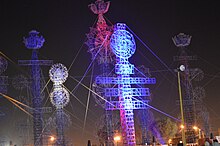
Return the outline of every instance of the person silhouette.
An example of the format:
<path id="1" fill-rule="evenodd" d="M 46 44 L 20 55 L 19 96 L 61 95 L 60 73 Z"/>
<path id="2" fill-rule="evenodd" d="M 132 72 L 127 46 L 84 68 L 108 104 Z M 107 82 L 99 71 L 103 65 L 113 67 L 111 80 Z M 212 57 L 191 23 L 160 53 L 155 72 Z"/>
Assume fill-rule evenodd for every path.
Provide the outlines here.
<path id="1" fill-rule="evenodd" d="M 213 142 L 213 146 L 220 146 L 220 144 L 219 144 L 217 139 L 214 139 Z"/>

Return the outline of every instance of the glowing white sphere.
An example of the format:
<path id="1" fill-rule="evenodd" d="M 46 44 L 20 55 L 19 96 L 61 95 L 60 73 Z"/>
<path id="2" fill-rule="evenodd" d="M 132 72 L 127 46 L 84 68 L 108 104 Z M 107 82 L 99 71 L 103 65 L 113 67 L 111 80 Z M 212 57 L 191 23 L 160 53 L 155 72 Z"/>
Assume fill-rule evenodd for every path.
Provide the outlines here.
<path id="1" fill-rule="evenodd" d="M 50 99 L 52 104 L 57 108 L 62 108 L 66 106 L 69 102 L 70 98 L 68 97 L 70 97 L 69 93 L 65 88 L 61 87 L 59 88 L 54 88 L 53 92 L 51 93 L 50 94 Z"/>
<path id="2" fill-rule="evenodd" d="M 62 64 L 60 63 L 59 63 L 52 65 L 52 66 L 49 71 L 49 76 L 51 81 L 58 85 L 64 83 L 66 80 L 68 76 L 68 71 L 66 67 Z"/>
<path id="3" fill-rule="evenodd" d="M 179 69 L 181 70 L 179 71 L 185 71 L 185 66 L 184 65 L 180 65 Z"/>
<path id="4" fill-rule="evenodd" d="M 110 43 L 111 41 L 110 45 L 112 49 L 112 50 L 117 57 L 124 58 L 129 58 L 135 53 L 136 47 L 135 41 L 133 35 L 127 31 L 125 30 L 117 30 L 112 34 L 111 38 Z"/>

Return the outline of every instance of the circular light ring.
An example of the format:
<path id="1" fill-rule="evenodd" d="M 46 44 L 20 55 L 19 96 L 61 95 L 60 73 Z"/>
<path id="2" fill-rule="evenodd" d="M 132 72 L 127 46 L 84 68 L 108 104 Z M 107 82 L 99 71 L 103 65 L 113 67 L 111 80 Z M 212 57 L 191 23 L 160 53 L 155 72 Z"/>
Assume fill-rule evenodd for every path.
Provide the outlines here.
<path id="1" fill-rule="evenodd" d="M 110 45 L 115 55 L 120 58 L 129 58 L 135 53 L 136 47 L 135 41 L 133 35 L 127 31 L 125 30 L 117 30 L 112 34 L 110 42 Z"/>
<path id="2" fill-rule="evenodd" d="M 112 51 L 111 47 L 110 46 L 110 39 L 111 35 L 113 32 L 113 27 L 111 26 L 101 27 L 103 26 L 97 26 L 97 28 L 92 28 L 90 29 L 90 33 L 87 34 L 87 39 L 86 44 L 89 48 L 89 51 L 92 55 L 92 59 L 96 58 L 96 59 L 98 62 L 100 64 L 108 62 L 109 63 L 113 63 L 113 62 L 115 55 Z"/>
<path id="3" fill-rule="evenodd" d="M 12 84 L 15 89 L 20 90 L 24 89 L 24 88 L 28 87 L 29 83 L 27 77 L 26 77 L 23 75 L 19 75 L 15 76 L 12 80 Z"/>
<path id="4" fill-rule="evenodd" d="M 1 56 L 0 57 L 0 74 L 4 72 L 7 68 L 8 64 L 7 60 Z"/>
<path id="5" fill-rule="evenodd" d="M 65 88 L 61 87 L 62 88 L 55 88 L 54 90 L 50 95 L 50 99 L 52 104 L 57 108 L 62 108 L 66 106 L 69 102 L 70 98 L 68 97 L 70 97 L 69 93 Z"/>
<path id="6" fill-rule="evenodd" d="M 60 63 L 59 63 L 52 65 L 52 66 L 49 71 L 49 76 L 52 82 L 54 82 L 54 84 L 61 84 L 65 82 L 68 76 L 68 71 L 66 67 L 62 64 Z"/>

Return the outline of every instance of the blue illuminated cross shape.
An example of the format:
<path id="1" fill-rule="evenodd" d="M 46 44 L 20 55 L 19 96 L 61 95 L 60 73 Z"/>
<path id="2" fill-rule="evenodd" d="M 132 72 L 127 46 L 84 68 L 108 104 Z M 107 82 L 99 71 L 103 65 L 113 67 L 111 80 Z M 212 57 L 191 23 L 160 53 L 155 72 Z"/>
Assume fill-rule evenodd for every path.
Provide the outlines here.
<path id="1" fill-rule="evenodd" d="M 117 23 L 115 27 L 114 33 L 112 34 L 110 42 L 111 42 L 110 46 L 111 46 L 113 52 L 116 56 L 115 72 L 117 75 L 117 77 L 96 77 L 95 84 L 118 84 L 117 88 L 112 87 L 112 88 L 104 88 L 105 97 L 108 101 L 105 106 L 105 110 L 120 110 L 120 114 L 121 124 L 122 129 L 123 141 L 126 146 L 135 146 L 136 142 L 135 138 L 134 121 L 134 114 L 133 109 L 146 109 L 148 101 L 146 100 L 138 100 L 134 97 L 150 96 L 149 88 L 142 88 L 132 87 L 132 85 L 149 84 L 155 84 L 156 80 L 155 78 L 137 77 L 132 77 L 129 75 L 134 74 L 134 65 L 129 63 L 128 59 L 135 53 L 136 48 L 135 41 L 133 35 L 126 31 L 126 25 L 121 23 Z M 115 100 L 112 98 L 116 97 Z"/>
<path id="2" fill-rule="evenodd" d="M 130 79 L 130 74 L 134 74 L 134 65 L 133 65 L 128 62 L 128 58 L 129 58 L 134 54 L 136 47 L 133 35 L 126 31 L 126 25 L 124 24 L 119 23 L 115 25 L 115 30 L 111 37 L 110 44 L 114 54 L 115 54 L 117 58 L 117 62 L 115 66 L 115 71 L 117 75 L 118 73 L 118 79 L 122 78 L 130 80 L 128 82 L 124 82 L 124 81 L 118 84 L 118 88 L 110 88 L 110 90 L 107 89 L 105 93 L 116 93 L 119 98 L 118 100 L 118 104 L 120 108 L 120 115 L 123 140 L 125 144 L 130 146 L 134 146 L 136 142 L 135 137 L 134 121 L 133 108 L 133 102 L 132 98 L 133 90 L 131 87 Z"/>

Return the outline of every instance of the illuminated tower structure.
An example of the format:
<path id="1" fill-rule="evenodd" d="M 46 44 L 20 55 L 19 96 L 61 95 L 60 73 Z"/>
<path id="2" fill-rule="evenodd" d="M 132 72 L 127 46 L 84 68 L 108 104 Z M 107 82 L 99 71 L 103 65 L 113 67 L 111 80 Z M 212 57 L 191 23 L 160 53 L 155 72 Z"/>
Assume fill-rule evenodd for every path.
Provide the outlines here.
<path id="1" fill-rule="evenodd" d="M 11 83 L 13 87 L 17 90 L 19 90 L 19 96 L 18 94 L 15 98 L 16 100 L 21 102 L 26 105 L 30 106 L 31 102 L 30 102 L 32 98 L 31 97 L 30 91 L 29 89 L 31 88 L 30 83 L 27 77 L 21 74 L 14 76 Z M 18 131 L 20 140 L 23 146 L 27 146 L 33 143 L 33 135 L 30 133 L 33 133 L 33 128 L 32 130 L 33 124 L 31 120 L 32 119 L 28 114 L 26 117 L 22 116 L 21 118 L 16 120 L 15 126 L 17 131 Z M 25 108 L 27 109 L 25 110 L 31 110 L 29 109 Z M 13 107 L 17 108 L 16 106 Z"/>
<path id="2" fill-rule="evenodd" d="M 41 87 L 41 70 L 40 66 L 49 66 L 52 64 L 52 60 L 39 60 L 38 57 L 39 49 L 42 47 L 45 40 L 43 37 L 44 36 L 38 36 L 39 32 L 35 31 L 37 30 L 33 30 L 29 32 L 29 36 L 26 38 L 24 38 L 24 43 L 27 49 L 31 49 L 32 51 L 32 53 L 31 60 L 19 60 L 18 63 L 19 65 L 26 66 L 30 66 L 31 70 L 30 79 L 31 77 L 31 90 L 33 113 L 33 121 L 34 141 L 34 145 L 37 146 L 42 146 L 43 144 L 43 138 L 42 140 L 43 132 L 43 120 L 42 116 L 43 112 L 49 112 L 46 110 L 51 110 L 47 108 L 43 109 L 42 106 Z"/>
<path id="3" fill-rule="evenodd" d="M 104 88 L 106 98 L 107 97 L 107 101 L 104 108 L 107 110 L 120 110 L 120 115 L 123 143 L 126 146 L 132 146 L 136 145 L 135 133 L 134 122 L 134 114 L 133 109 L 146 109 L 148 102 L 144 100 L 141 100 L 137 97 L 146 96 L 150 96 L 149 88 L 136 88 L 135 85 L 148 84 L 155 84 L 156 80 L 155 78 L 135 77 L 131 77 L 134 73 L 134 65 L 129 63 L 128 59 L 135 53 L 136 47 L 135 41 L 132 34 L 126 31 L 126 25 L 122 23 L 115 24 L 114 32 L 111 37 L 110 44 L 113 52 L 116 56 L 115 72 L 117 75 L 117 77 L 96 77 L 96 84 L 110 84 L 117 85 L 110 88 Z"/>
<path id="4" fill-rule="evenodd" d="M 7 92 L 8 80 L 8 76 L 2 75 L 1 74 L 6 71 L 8 64 L 7 60 L 2 56 L 0 56 L 0 91 L 1 93 L 6 94 Z"/>
<path id="5" fill-rule="evenodd" d="M 104 115 L 103 113 L 97 121 L 96 119 L 95 128 L 95 132 L 96 136 L 101 144 L 102 144 L 106 143 L 106 146 L 107 145 L 113 144 L 112 145 L 114 146 L 114 144 L 111 140 L 112 143 L 107 143 L 106 142 L 106 138 L 108 133 L 107 132 L 108 129 L 106 127 L 108 126 L 106 120 L 106 113 L 104 113 Z M 114 133 L 113 137 L 114 136 L 115 138 L 116 133 L 119 133 L 120 131 L 120 115 L 116 112 L 112 112 L 112 118 L 111 122 Z"/>
<path id="6" fill-rule="evenodd" d="M 28 105 L 30 105 L 30 99 L 31 101 L 29 90 L 28 90 L 30 87 L 30 83 L 28 79 L 29 78 L 21 74 L 17 75 L 12 78 L 12 82 L 11 83 L 13 87 L 14 87 L 17 91 L 18 89 L 20 94 L 14 98 L 16 98 L 16 100 L 20 101 L 25 104 Z"/>
<path id="7" fill-rule="evenodd" d="M 199 81 L 203 79 L 204 74 L 202 70 L 198 68 L 190 68 L 189 61 L 192 61 L 197 60 L 197 56 L 189 56 L 187 53 L 187 46 L 189 46 L 191 41 L 191 36 L 187 35 L 183 33 L 181 33 L 176 36 L 172 38 L 175 45 L 180 49 L 180 53 L 179 56 L 174 56 L 174 61 L 177 61 L 179 65 L 184 65 L 185 67 L 185 71 L 180 73 L 181 77 L 181 85 L 183 92 L 182 91 L 183 101 L 183 109 L 185 122 L 186 136 L 186 142 L 189 143 L 194 143 L 195 141 L 195 131 L 193 128 L 194 126 L 198 126 L 199 128 L 204 130 L 205 133 L 208 137 L 209 133 L 209 116 L 206 108 L 202 101 L 205 95 L 205 90 L 201 87 L 195 87 L 195 82 L 193 81 Z"/>
<path id="8" fill-rule="evenodd" d="M 153 114 L 150 110 L 150 109 L 148 106 L 146 109 L 138 110 L 138 112 L 137 112 L 140 125 L 141 131 L 141 141 L 143 145 L 151 143 L 152 138 L 150 137 L 150 133 L 154 133 L 154 132 L 150 130 L 150 126 L 153 122 L 154 119 Z M 136 75 L 141 76 L 147 77 L 150 78 L 151 76 L 149 68 L 147 68 L 143 65 L 140 65 L 135 72 Z M 151 101 L 151 97 L 149 96 L 145 97 L 143 96 L 138 98 L 141 100 L 145 100 L 148 103 L 152 102 Z M 140 85 L 142 88 L 148 86 L 146 85 Z"/>
<path id="9" fill-rule="evenodd" d="M 113 64 L 115 60 L 114 58 L 114 54 L 110 46 L 110 39 L 111 35 L 113 32 L 113 26 L 108 26 L 104 18 L 104 14 L 108 11 L 110 4 L 110 2 L 105 2 L 102 0 L 97 0 L 94 4 L 90 4 L 89 7 L 93 13 L 98 15 L 98 19 L 96 25 L 95 23 L 95 27 L 90 27 L 90 32 L 86 35 L 87 37 L 86 45 L 89 47 L 89 51 L 92 55 L 92 60 L 96 60 L 98 63 L 98 68 L 100 69 L 99 76 L 108 76 L 112 75 L 111 71 L 113 68 Z M 106 110 L 106 116 L 105 116 L 107 136 L 106 138 L 106 142 L 105 142 L 107 146 L 113 146 L 113 136 L 114 130 L 113 132 L 112 117 L 112 111 L 110 110 Z M 109 84 L 103 84 L 101 85 L 94 82 L 92 87 L 95 92 L 99 95 L 105 98 L 104 92 L 103 89 L 110 86 Z M 96 103 L 100 105 L 101 107 L 105 108 L 105 101 L 96 95 L 94 93 L 93 96 L 95 99 Z"/>
<path id="10" fill-rule="evenodd" d="M 65 88 L 63 85 L 63 84 L 66 80 L 68 76 L 68 71 L 66 67 L 62 64 L 61 63 L 57 63 L 57 64 L 52 65 L 51 69 L 49 70 L 49 74 L 50 78 L 53 83 L 53 90 L 50 95 L 50 100 L 52 104 L 56 107 L 56 126 L 57 136 L 56 145 L 59 146 L 66 146 L 64 131 L 66 119 L 63 109 L 69 102 L 69 93 Z"/>
<path id="11" fill-rule="evenodd" d="M 2 75 L 1 74 L 6 71 L 8 64 L 7 60 L 2 56 L 0 56 L 0 93 L 6 94 L 7 92 L 8 80 L 8 76 Z M 6 114 L 2 111 L 1 110 L 1 106 L 0 109 L 0 117 L 5 115 Z M 1 99 L 1 95 L 0 97 Z"/>
<path id="12" fill-rule="evenodd" d="M 98 0 L 94 3 L 96 4 L 90 4 L 89 7 L 93 13 L 98 15 L 98 20 L 95 27 L 90 27 L 90 31 L 87 35 L 87 39 L 86 44 L 89 48 L 89 51 L 92 55 L 92 59 L 96 59 L 100 65 L 103 64 L 103 65 L 107 65 L 108 63 L 112 63 L 114 60 L 114 55 L 110 47 L 110 39 L 111 35 L 113 32 L 113 28 L 112 26 L 108 26 L 105 20 L 103 15 L 108 11 L 110 4 L 110 2 L 105 2 L 102 0 Z"/>

